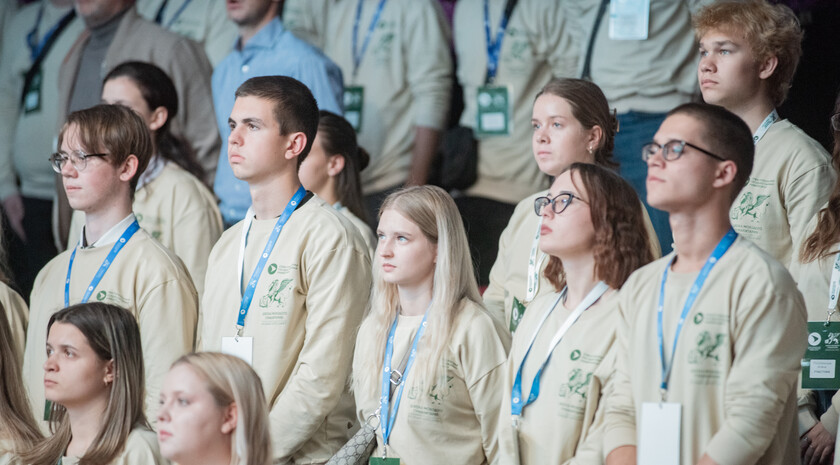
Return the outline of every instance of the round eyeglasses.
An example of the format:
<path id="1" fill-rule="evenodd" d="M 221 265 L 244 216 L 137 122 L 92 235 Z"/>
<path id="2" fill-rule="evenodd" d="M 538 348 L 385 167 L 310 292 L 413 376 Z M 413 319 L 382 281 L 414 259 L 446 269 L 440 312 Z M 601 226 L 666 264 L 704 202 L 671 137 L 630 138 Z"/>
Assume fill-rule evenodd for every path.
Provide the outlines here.
<path id="1" fill-rule="evenodd" d="M 556 214 L 562 213 L 571 204 L 574 199 L 579 199 L 581 202 L 588 203 L 580 197 L 570 192 L 560 192 L 558 195 L 552 198 L 545 196 L 536 198 L 534 202 L 534 211 L 537 216 L 541 216 L 543 208 L 551 204 L 552 211 Z"/>
<path id="2" fill-rule="evenodd" d="M 108 154 L 85 154 L 81 152 L 72 152 L 69 154 L 62 152 L 58 152 L 53 154 L 49 157 L 49 161 L 53 169 L 56 173 L 61 174 L 64 165 L 69 160 L 73 166 L 78 171 L 82 171 L 87 167 L 88 158 L 93 157 L 106 157 Z"/>
<path id="3" fill-rule="evenodd" d="M 672 140 L 662 145 L 652 142 L 643 146 L 642 151 L 642 159 L 646 162 L 657 153 L 661 150 L 662 158 L 667 161 L 674 161 L 680 158 L 685 152 L 685 146 L 693 148 L 711 157 L 721 161 L 727 161 L 726 159 L 709 151 L 683 140 Z"/>

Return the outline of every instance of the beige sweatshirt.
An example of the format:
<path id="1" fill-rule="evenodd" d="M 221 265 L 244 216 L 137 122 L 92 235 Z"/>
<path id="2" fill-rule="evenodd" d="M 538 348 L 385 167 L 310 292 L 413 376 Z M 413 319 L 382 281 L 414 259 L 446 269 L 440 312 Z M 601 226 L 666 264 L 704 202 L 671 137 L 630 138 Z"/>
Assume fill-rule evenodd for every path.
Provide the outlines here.
<path id="1" fill-rule="evenodd" d="M 537 197 L 547 195 L 545 191 L 532 195 L 520 201 L 499 240 L 499 250 L 490 274 L 490 282 L 483 295 L 484 304 L 490 312 L 502 319 L 509 331 L 516 325 L 511 319 L 514 298 L 527 307 L 528 266 L 534 239 L 540 226 L 540 217 L 535 214 L 534 202 Z M 544 295 L 554 293 L 555 289 L 545 277 L 543 273 L 550 259 L 544 252 L 537 250 L 537 258 L 539 278 L 535 298 Z M 642 208 L 644 219 L 654 257 L 658 258 L 662 255 L 659 243 L 646 209 Z"/>
<path id="2" fill-rule="evenodd" d="M 362 238 L 370 253 L 371 261 L 373 261 L 373 256 L 375 248 L 376 248 L 377 240 L 376 236 L 370 226 L 352 213 L 346 206 L 343 206 L 337 210 L 346 217 L 359 231 Z"/>
<path id="3" fill-rule="evenodd" d="M 356 227 L 317 196 L 313 196 L 296 210 L 285 225 L 260 277 L 245 323 L 243 336 L 253 337 L 253 367 L 262 380 L 270 408 L 273 451 L 276 462 L 303 464 L 326 462 L 350 436 L 350 427 L 355 424 L 352 399 L 348 387 L 355 333 L 366 309 L 371 283 L 369 253 Z M 198 346 L 200 350 L 220 351 L 222 338 L 236 335 L 237 316 L 241 299 L 237 277 L 238 258 L 243 222 L 225 232 L 211 252 L 200 318 Z M 242 276 L 244 284 L 249 279 L 277 220 L 253 220 L 248 239 Z"/>
<path id="4" fill-rule="evenodd" d="M 108 465 L 168 465 L 170 462 L 161 456 L 155 432 L 138 426 L 133 429 L 127 438 L 124 450 Z M 78 465 L 79 461 L 79 457 L 70 457 L 66 456 L 61 459 L 62 465 Z"/>
<path id="5" fill-rule="evenodd" d="M 736 231 L 759 246 L 787 267 L 798 254 L 799 246 L 805 238 L 804 233 L 806 225 L 828 199 L 837 176 L 830 164 L 829 156 L 819 144 L 787 120 L 781 120 L 772 125 L 756 146 L 755 162 L 748 182 L 731 207 L 730 218 Z"/>
<path id="6" fill-rule="evenodd" d="M 0 58 L 0 200 L 16 194 L 50 201 L 55 196 L 55 175 L 47 160 L 54 150 L 58 133 L 56 126 L 59 116 L 57 101 L 58 97 L 58 75 L 64 58 L 74 42 L 84 29 L 83 21 L 77 17 L 67 26 L 42 63 L 43 77 L 40 110 L 28 112 L 21 111 L 20 101 L 25 75 L 32 63 L 26 37 L 36 23 L 39 9 L 43 6 L 44 12 L 38 32 L 40 38 L 71 9 L 72 5 L 61 8 L 55 7 L 50 0 L 42 0 L 25 5 L 11 17 L 2 32 L 3 49 Z M 16 176 L 20 181 L 20 187 L 16 182 Z"/>
<path id="7" fill-rule="evenodd" d="M 779 263 L 746 239 L 739 237 L 710 273 L 683 327 L 675 355 L 670 353 L 678 320 L 688 293 L 698 273 L 669 273 L 665 291 L 663 328 L 667 360 L 675 360 L 670 378 L 667 400 L 682 405 L 681 439 L 681 463 L 694 464 L 706 453 L 718 463 L 727 465 L 770 464 L 786 465 L 799 463 L 799 445 L 796 424 L 796 382 L 806 342 L 806 315 L 803 300 L 788 272 Z M 644 402 L 659 402 L 661 377 L 659 348 L 657 340 L 657 305 L 663 270 L 674 254 L 669 255 L 636 271 L 619 292 L 619 307 L 623 320 L 618 332 L 618 358 L 616 366 L 614 393 L 607 401 L 604 454 L 620 446 L 636 444 L 641 407 Z"/>
<path id="8" fill-rule="evenodd" d="M 200 295 L 203 289 L 208 257 L 213 246 L 221 235 L 223 229 L 221 216 L 214 196 L 202 182 L 175 164 L 168 161 L 159 176 L 136 191 L 133 206 L 134 212 L 141 227 L 162 244 L 177 255 L 185 264 Z M 68 241 L 68 247 L 74 247 L 78 242 L 85 219 L 84 212 L 74 211 Z"/>
<path id="9" fill-rule="evenodd" d="M 405 465 L 450 463 L 472 465 L 501 463 L 498 456 L 498 419 L 503 383 L 504 364 L 510 340 L 494 319 L 479 305 L 468 302 L 454 323 L 445 359 L 440 362 L 446 366 L 446 386 L 434 384 L 430 387 L 423 380 L 415 379 L 413 370 L 408 372 L 399 410 L 389 440 L 388 457 L 400 457 L 400 463 Z M 399 318 L 395 334 L 393 360 L 400 361 L 410 348 L 423 316 L 404 316 Z M 357 417 L 363 421 L 379 408 L 380 388 L 372 392 L 355 392 Z M 373 454 L 382 457 L 382 428 L 377 428 L 377 449 Z M 362 362 L 357 355 L 353 360 L 354 371 L 358 371 Z M 359 334 L 356 338 L 360 340 L 367 335 Z"/>
<path id="10" fill-rule="evenodd" d="M 198 306 L 198 297 L 187 270 L 179 259 L 140 228 L 125 245 L 91 295 L 90 301 L 99 301 L 127 308 L 138 320 L 144 357 L 146 384 L 146 416 L 155 419 L 161 383 L 170 366 L 178 357 L 193 350 Z M 23 368 L 23 376 L 36 419 L 43 418 L 45 400 L 43 383 L 47 326 L 51 315 L 64 307 L 64 291 L 71 249 L 58 255 L 41 270 L 36 279 L 31 297 L 30 315 Z M 80 303 L 86 289 L 112 248 L 113 241 L 96 247 L 76 250 L 70 285 L 70 305 Z"/>
<path id="11" fill-rule="evenodd" d="M 791 273 L 796 280 L 798 288 L 803 295 L 809 322 L 815 322 L 825 321 L 827 314 L 829 299 L 830 280 L 836 256 L 840 251 L 840 244 L 836 244 L 830 248 L 830 255 L 807 263 L 801 263 L 797 256 L 791 263 Z M 812 428 L 819 420 L 832 435 L 837 435 L 838 421 L 840 421 L 840 395 L 835 394 L 832 400 L 832 404 L 820 418 L 816 418 L 816 394 L 809 390 L 801 389 L 801 378 L 798 385 L 799 423 L 799 434 L 803 434 Z M 811 220 L 804 230 L 803 242 L 816 228 L 818 217 L 817 213 Z M 837 313 L 832 316 L 832 322 L 840 321 Z M 822 208 L 828 207 L 826 203 Z"/>
<path id="12" fill-rule="evenodd" d="M 5 311 L 7 319 L 9 322 L 12 335 L 14 342 L 18 349 L 18 355 L 22 357 L 24 352 L 26 330 L 29 317 L 29 310 L 23 298 L 7 285 L 0 281 L 0 301 Z"/>
<path id="13" fill-rule="evenodd" d="M 557 300 L 558 293 L 546 293 L 531 303 L 514 336 L 505 372 L 504 392 L 499 419 L 500 449 L 501 463 L 512 464 L 516 463 L 533 464 L 600 465 L 602 461 L 603 424 L 606 398 L 610 396 L 616 352 L 615 347 L 616 330 L 622 319 L 616 307 L 615 293 L 610 291 L 581 315 L 553 351 L 551 358 L 541 374 L 540 396 L 525 408 L 519 421 L 518 436 L 519 457 L 517 457 L 511 413 L 511 391 L 514 380 L 535 330 L 545 314 Z M 537 336 L 522 370 L 522 393 L 525 397 L 530 393 L 533 379 L 555 334 L 575 308 L 567 309 L 561 301 L 544 323 Z"/>
<path id="14" fill-rule="evenodd" d="M 691 15 L 714 0 L 649 0 L 648 38 L 644 40 L 612 40 L 609 35 L 610 23 L 609 9 L 604 13 L 594 42 L 591 64 L 591 78 L 601 88 L 612 106 L 620 113 L 632 111 L 664 113 L 680 104 L 690 101 L 698 92 L 696 69 L 697 65 L 697 46 L 691 22 Z M 576 76 L 583 71 L 584 59 L 601 0 L 574 0 L 567 3 L 569 17 L 574 19 L 581 58 Z"/>
<path id="15" fill-rule="evenodd" d="M 537 93 L 552 77 L 571 77 L 575 73 L 578 57 L 578 45 L 574 43 L 569 15 L 563 14 L 563 4 L 570 0 L 520 0 L 516 6 L 510 19 L 502 44 L 496 84 L 510 86 L 509 96 L 512 104 L 512 133 L 508 136 L 491 136 L 479 138 L 478 147 L 478 181 L 466 192 L 473 196 L 483 197 L 514 205 L 527 196 L 547 187 L 547 176 L 540 172 L 533 158 L 529 142 L 532 131 L 530 123 L 533 103 Z M 483 0 L 460 0 L 456 4 L 453 22 L 458 81 L 463 88 L 464 109 L 460 121 L 461 125 L 475 128 L 477 123 L 477 89 L 484 85 L 488 60 L 485 33 Z M 495 40 L 506 0 L 489 0 L 491 37 Z"/>
<path id="16" fill-rule="evenodd" d="M 358 74 L 354 76 L 353 32 L 358 4 L 357 0 L 339 0 L 329 3 L 319 0 L 294 0 L 284 8 L 284 25 L 298 36 L 321 48 L 342 70 L 345 86 L 364 86 L 361 127 L 357 141 L 371 154 L 371 163 L 362 173 L 362 184 L 365 194 L 380 192 L 406 182 L 412 162 L 415 126 L 443 130 L 447 119 L 453 69 L 449 45 L 449 32 L 438 3 L 433 0 L 391 0 L 386 3 L 359 66 Z M 360 50 L 380 0 L 363 0 L 363 8 L 358 30 L 358 46 Z"/>

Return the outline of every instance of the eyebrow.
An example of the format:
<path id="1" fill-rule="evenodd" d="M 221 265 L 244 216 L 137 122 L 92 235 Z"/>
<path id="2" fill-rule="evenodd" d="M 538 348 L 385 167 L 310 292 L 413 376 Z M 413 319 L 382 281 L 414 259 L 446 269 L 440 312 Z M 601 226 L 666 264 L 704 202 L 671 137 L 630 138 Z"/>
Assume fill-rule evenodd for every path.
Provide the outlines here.
<path id="1" fill-rule="evenodd" d="M 714 41 L 710 44 L 719 47 L 727 45 L 738 46 L 737 44 L 730 40 L 721 40 L 717 41 Z M 702 40 L 699 44 L 700 48 L 705 46 Z"/>
<path id="2" fill-rule="evenodd" d="M 76 350 L 76 347 L 69 344 L 59 344 L 58 347 L 60 349 L 67 349 L 67 348 Z M 50 343 L 46 343 L 46 347 L 49 348 L 54 348 Z"/>

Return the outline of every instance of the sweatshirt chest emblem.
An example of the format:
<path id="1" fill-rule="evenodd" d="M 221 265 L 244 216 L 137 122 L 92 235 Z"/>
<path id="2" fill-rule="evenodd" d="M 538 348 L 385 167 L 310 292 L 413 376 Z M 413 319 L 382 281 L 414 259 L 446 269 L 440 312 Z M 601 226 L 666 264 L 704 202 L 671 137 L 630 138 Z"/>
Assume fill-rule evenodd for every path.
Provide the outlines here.
<path id="1" fill-rule="evenodd" d="M 276 279 L 272 280 L 268 290 L 259 300 L 259 306 L 264 309 L 276 309 L 285 308 L 291 289 L 290 285 L 294 280 L 290 278 L 284 279 Z"/>
<path id="2" fill-rule="evenodd" d="M 560 397 L 569 398 L 576 398 L 579 400 L 585 400 L 587 391 L 593 375 L 593 373 L 585 371 L 580 368 L 573 368 L 568 374 L 568 382 L 561 384 L 559 393 Z"/>
<path id="3" fill-rule="evenodd" d="M 689 363 L 695 364 L 700 363 L 706 360 L 720 361 L 718 351 L 726 336 L 722 333 L 713 334 L 708 331 L 703 331 L 697 336 L 695 349 L 690 352 L 689 357 Z"/>
<path id="4" fill-rule="evenodd" d="M 730 217 L 733 221 L 738 220 L 745 222 L 755 223 L 759 222 L 766 211 L 771 195 L 771 189 L 775 187 L 775 181 L 754 178 L 750 178 L 747 184 L 730 210 Z"/>

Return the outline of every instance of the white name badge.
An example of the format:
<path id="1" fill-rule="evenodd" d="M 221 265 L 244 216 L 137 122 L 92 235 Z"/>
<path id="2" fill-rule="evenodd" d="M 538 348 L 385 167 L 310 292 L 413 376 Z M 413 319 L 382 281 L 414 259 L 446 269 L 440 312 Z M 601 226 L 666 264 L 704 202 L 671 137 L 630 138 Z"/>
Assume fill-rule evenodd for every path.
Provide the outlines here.
<path id="1" fill-rule="evenodd" d="M 648 38 L 650 7 L 650 0 L 610 0 L 609 29 L 609 38 L 612 40 L 644 40 Z"/>
<path id="2" fill-rule="evenodd" d="M 639 446 L 637 450 L 637 463 L 642 464 L 673 465 L 680 465 L 681 406 L 679 403 L 657 402 L 647 402 L 642 404 L 641 419 L 641 429 L 639 433 Z"/>
<path id="3" fill-rule="evenodd" d="M 235 356 L 245 361 L 251 366 L 253 363 L 253 337 L 223 337 L 222 340 L 221 352 L 226 354 Z"/>

